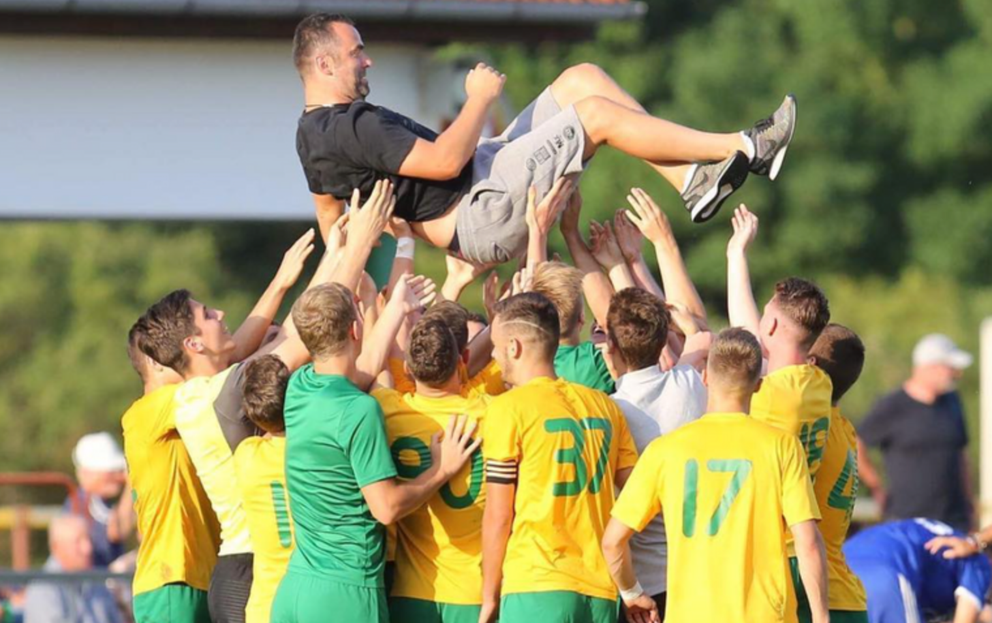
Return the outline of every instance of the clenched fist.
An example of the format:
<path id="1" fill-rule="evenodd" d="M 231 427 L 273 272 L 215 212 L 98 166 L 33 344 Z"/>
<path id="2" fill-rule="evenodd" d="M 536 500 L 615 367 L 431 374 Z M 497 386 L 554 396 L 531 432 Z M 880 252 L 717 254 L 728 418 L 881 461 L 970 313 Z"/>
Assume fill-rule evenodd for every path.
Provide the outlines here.
<path id="1" fill-rule="evenodd" d="M 506 76 L 493 68 L 480 62 L 474 69 L 470 70 L 466 78 L 465 87 L 468 98 L 479 98 L 486 102 L 491 103 L 498 99 L 501 93 Z"/>

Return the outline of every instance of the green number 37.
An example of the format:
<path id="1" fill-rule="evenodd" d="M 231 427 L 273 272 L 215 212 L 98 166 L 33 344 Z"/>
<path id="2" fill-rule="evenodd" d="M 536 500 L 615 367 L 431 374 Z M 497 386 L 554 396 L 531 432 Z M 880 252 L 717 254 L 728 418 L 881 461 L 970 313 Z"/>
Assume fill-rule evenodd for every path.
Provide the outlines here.
<path id="1" fill-rule="evenodd" d="M 565 418 L 545 420 L 544 430 L 550 433 L 566 433 L 572 435 L 573 447 L 557 450 L 555 458 L 559 464 L 574 466 L 574 477 L 571 481 L 554 483 L 552 492 L 555 497 L 575 496 L 587 488 L 592 495 L 601 491 L 602 481 L 607 470 L 609 451 L 613 433 L 611 422 L 604 418 L 584 418 L 580 420 Z M 584 454 L 586 442 L 585 432 L 602 431 L 603 437 L 594 472 L 590 480 L 588 467 Z"/>
<path id="2" fill-rule="evenodd" d="M 751 472 L 752 464 L 751 460 L 737 459 L 727 459 L 717 460 L 707 460 L 707 468 L 709 472 L 725 473 L 729 472 L 733 474 L 721 498 L 718 506 L 710 518 L 707 531 L 709 536 L 716 536 L 726 518 L 733 503 Z M 683 534 L 687 537 L 694 537 L 695 531 L 699 478 L 699 468 L 698 463 L 694 458 L 686 461 L 685 468 L 683 509 Z"/>

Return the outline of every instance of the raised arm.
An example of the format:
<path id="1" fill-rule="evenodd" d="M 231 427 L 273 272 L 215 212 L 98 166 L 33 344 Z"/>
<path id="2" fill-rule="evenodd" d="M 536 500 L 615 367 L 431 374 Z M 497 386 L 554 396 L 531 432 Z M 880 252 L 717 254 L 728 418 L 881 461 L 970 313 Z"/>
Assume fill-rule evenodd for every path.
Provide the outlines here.
<path id="1" fill-rule="evenodd" d="M 746 253 L 749 246 L 755 238 L 758 228 L 758 217 L 752 213 L 742 204 L 735 212 L 732 220 L 734 232 L 727 246 L 728 270 L 728 309 L 730 324 L 735 327 L 742 327 L 751 332 L 760 339 L 760 314 L 752 290 Z"/>
<path id="2" fill-rule="evenodd" d="M 392 184 L 389 180 L 379 180 L 375 185 L 368 201 L 358 210 L 353 210 L 350 215 L 345 246 L 341 256 L 336 263 L 330 281 L 343 285 L 353 292 L 357 290 L 358 284 L 372 250 L 382 234 L 392 214 L 395 203 Z M 357 206 L 359 201 L 359 192 L 357 188 L 353 196 L 352 206 Z"/>
<path id="3" fill-rule="evenodd" d="M 333 224 L 345 213 L 345 202 L 330 195 L 324 195 L 312 194 L 321 240 L 327 243 L 330 229 Z"/>
<path id="4" fill-rule="evenodd" d="M 408 316 L 419 311 L 435 299 L 435 284 L 428 278 L 421 276 L 405 276 L 399 280 L 373 329 L 371 334 L 356 362 L 356 376 L 355 383 L 361 390 L 367 390 L 385 366 L 387 358 L 401 325 Z"/>
<path id="5" fill-rule="evenodd" d="M 577 188 L 572 194 L 561 221 L 560 228 L 574 264 L 584 274 L 582 280 L 584 296 L 590 307 L 594 318 L 600 326 L 605 327 L 607 314 L 614 291 L 610 280 L 602 271 L 598 263 L 591 253 L 579 231 L 579 216 L 582 204 L 581 196 Z"/>
<path id="6" fill-rule="evenodd" d="M 313 229 L 308 229 L 286 252 L 275 276 L 248 316 L 234 334 L 233 339 L 236 345 L 232 361 L 242 361 L 256 351 L 279 310 L 285 295 L 299 278 L 306 260 L 313 251 L 315 233 Z"/>
<path id="7" fill-rule="evenodd" d="M 557 180 L 544 198 L 538 204 L 537 197 L 537 190 L 535 186 L 531 186 L 528 191 L 526 213 L 525 218 L 528 230 L 527 267 L 532 276 L 539 264 L 548 260 L 547 239 L 551 229 L 568 204 L 569 199 L 574 189 L 574 183 L 569 179 L 562 177 Z"/>
<path id="8" fill-rule="evenodd" d="M 626 215 L 653 245 L 657 258 L 663 287 L 669 302 L 682 306 L 696 319 L 699 330 L 708 330 L 706 311 L 701 298 L 690 277 L 668 219 L 660 208 L 648 194 L 641 189 L 633 188 L 626 199 L 633 210 Z"/>
<path id="9" fill-rule="evenodd" d="M 467 100 L 455 121 L 433 142 L 418 138 L 400 167 L 399 175 L 434 180 L 448 180 L 458 176 L 474 154 L 491 106 L 499 98 L 506 76 L 480 62 L 466 77 L 465 86 Z"/>
<path id="10" fill-rule="evenodd" d="M 614 218 L 614 230 L 617 241 L 624 259 L 637 286 L 653 294 L 664 301 L 665 297 L 663 290 L 652 274 L 646 263 L 642 250 L 643 241 L 644 237 L 642 233 L 627 216 L 627 210 L 616 210 Z"/>
<path id="11" fill-rule="evenodd" d="M 615 291 L 619 291 L 629 287 L 636 287 L 636 284 L 617 242 L 609 221 L 602 224 L 590 220 L 590 239 L 592 255 L 605 270 Z"/>

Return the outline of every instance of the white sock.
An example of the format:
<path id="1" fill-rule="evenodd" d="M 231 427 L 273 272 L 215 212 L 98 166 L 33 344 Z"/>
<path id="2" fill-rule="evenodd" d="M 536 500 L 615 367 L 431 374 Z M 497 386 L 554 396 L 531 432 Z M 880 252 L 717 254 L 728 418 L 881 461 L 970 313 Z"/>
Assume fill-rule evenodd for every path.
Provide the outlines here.
<path id="1" fill-rule="evenodd" d="M 690 185 L 699 166 L 698 164 L 692 164 L 689 168 L 685 176 L 682 189 L 681 188 L 680 194 L 684 194 L 686 192 Z"/>
<path id="2" fill-rule="evenodd" d="M 754 144 L 751 138 L 743 131 L 740 134 L 743 140 L 745 148 L 744 150 L 750 162 L 755 158 L 756 153 Z"/>

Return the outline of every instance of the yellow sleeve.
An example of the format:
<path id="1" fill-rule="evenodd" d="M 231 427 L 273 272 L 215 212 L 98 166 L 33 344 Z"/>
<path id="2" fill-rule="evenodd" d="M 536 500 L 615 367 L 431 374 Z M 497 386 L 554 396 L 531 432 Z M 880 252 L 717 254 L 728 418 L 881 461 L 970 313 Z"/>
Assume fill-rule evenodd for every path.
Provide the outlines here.
<path id="1" fill-rule="evenodd" d="M 518 424 L 515 411 L 506 400 L 496 400 L 487 409 L 485 417 L 483 455 L 486 460 L 505 461 L 512 460 L 518 462 L 521 456 L 518 434 Z"/>
<path id="2" fill-rule="evenodd" d="M 612 516 L 628 527 L 640 533 L 662 510 L 664 456 L 665 452 L 662 446 L 662 439 L 658 439 L 648 446 L 640 460 L 635 467 L 612 510 Z"/>
<path id="3" fill-rule="evenodd" d="M 621 410 L 614 404 L 615 439 L 618 446 L 618 458 L 615 470 L 619 470 L 632 467 L 638 462 L 638 456 L 636 446 L 628 427 L 626 419 Z"/>
<path id="4" fill-rule="evenodd" d="M 782 469 L 782 499 L 783 515 L 788 527 L 812 519 L 819 520 L 821 516 L 815 499 L 815 495 L 804 452 L 797 438 L 791 435 L 781 436 L 780 447 L 780 457 Z"/>
<path id="5" fill-rule="evenodd" d="M 369 393 L 379 404 L 383 412 L 385 427 L 389 443 L 394 442 L 397 435 L 393 416 L 401 410 L 402 394 L 394 389 L 380 387 Z"/>

